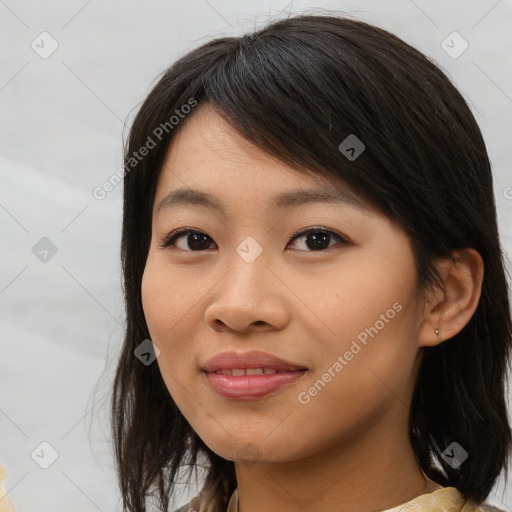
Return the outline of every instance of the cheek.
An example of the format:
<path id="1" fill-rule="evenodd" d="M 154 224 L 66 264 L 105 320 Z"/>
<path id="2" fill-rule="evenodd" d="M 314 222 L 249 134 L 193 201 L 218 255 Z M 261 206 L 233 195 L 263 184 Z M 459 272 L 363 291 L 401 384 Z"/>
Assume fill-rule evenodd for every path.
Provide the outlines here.
<path id="1" fill-rule="evenodd" d="M 141 296 L 144 314 L 150 333 L 152 341 L 156 342 L 160 339 L 164 328 L 164 320 L 167 311 L 171 310 L 172 304 L 169 303 L 171 299 L 171 294 L 166 294 L 165 290 L 167 287 L 167 279 L 163 268 L 155 262 L 153 258 L 149 254 L 143 276 L 141 287 Z M 166 327 L 169 328 L 169 322 Z"/>
<path id="2" fill-rule="evenodd" d="M 397 344 L 404 340 L 403 329 L 410 327 L 409 323 L 416 313 L 415 308 L 416 271 L 412 255 L 405 251 L 393 252 L 384 248 L 369 247 L 362 250 L 347 252 L 346 257 L 318 273 L 293 275 L 287 280 L 293 283 L 293 292 L 307 306 L 307 310 L 297 303 L 299 310 L 305 310 L 301 320 L 309 322 L 308 328 L 314 337 L 321 338 L 323 346 L 332 354 L 342 353 L 350 348 L 351 340 L 358 339 L 363 343 L 368 340 L 389 339 L 388 344 Z"/>
<path id="3" fill-rule="evenodd" d="M 160 354 L 157 360 L 162 376 L 168 390 L 179 407 L 186 403 L 187 395 L 185 390 L 186 385 L 196 374 L 194 346 L 190 343 L 191 331 L 188 322 L 194 312 L 194 306 L 198 306 L 202 295 L 198 293 L 187 293 L 194 288 L 191 283 L 180 280 L 180 272 L 171 271 L 168 264 L 158 256 L 150 252 L 143 275 L 141 286 L 141 294 L 143 309 L 151 340 L 160 349 Z"/>
<path id="4" fill-rule="evenodd" d="M 141 295 L 144 314 L 149 330 L 155 341 L 165 343 L 174 338 L 173 333 L 181 328 L 186 319 L 182 320 L 200 298 L 200 294 L 195 295 L 189 292 L 194 289 L 193 283 L 180 277 L 180 272 L 171 269 L 169 263 L 165 261 L 165 257 L 150 251 L 143 275 L 141 287 Z"/>
<path id="5" fill-rule="evenodd" d="M 179 325 L 178 319 L 182 316 L 180 309 L 183 305 L 176 299 L 180 294 L 176 292 L 178 284 L 168 270 L 149 253 L 141 284 L 141 296 L 144 314 L 151 340 L 159 348 L 161 355 L 156 359 L 168 388 L 173 385 L 170 376 L 176 374 L 180 367 L 180 359 L 175 357 L 171 358 L 165 357 L 165 353 L 177 354 L 181 357 L 186 357 L 182 350 L 175 346 L 180 337 L 175 335 Z"/>
<path id="6" fill-rule="evenodd" d="M 323 280 L 323 286 L 313 286 L 313 281 L 306 284 L 298 293 L 307 298 L 316 315 L 308 315 L 310 319 L 308 330 L 312 339 L 316 338 L 321 350 L 318 354 L 314 375 L 300 391 L 304 392 L 302 403 L 306 402 L 304 413 L 315 424 L 315 418 L 322 417 L 326 428 L 335 430 L 337 422 L 345 423 L 363 418 L 382 407 L 390 399 L 395 401 L 398 394 L 402 400 L 413 384 L 413 371 L 417 350 L 415 339 L 418 320 L 418 313 L 415 299 L 416 275 L 414 263 L 410 255 L 393 259 L 382 258 L 382 254 L 374 251 L 361 257 L 346 260 L 345 266 L 329 272 L 330 280 Z M 335 406 L 350 414 L 346 417 L 327 414 L 324 412 Z"/>
<path id="7" fill-rule="evenodd" d="M 379 330 L 380 323 L 375 327 L 373 308 L 365 312 L 365 322 L 355 325 L 345 313 L 339 320 L 351 325 L 353 336 L 339 336 L 336 343 L 329 341 L 323 347 L 313 376 L 297 390 L 294 414 L 290 414 L 290 423 L 283 425 L 282 437 L 296 430 L 301 432 L 301 438 L 308 440 L 308 449 L 311 453 L 336 443 L 342 438 L 353 440 L 387 416 L 402 415 L 414 385 L 414 363 L 417 351 L 412 338 L 406 306 Z"/>

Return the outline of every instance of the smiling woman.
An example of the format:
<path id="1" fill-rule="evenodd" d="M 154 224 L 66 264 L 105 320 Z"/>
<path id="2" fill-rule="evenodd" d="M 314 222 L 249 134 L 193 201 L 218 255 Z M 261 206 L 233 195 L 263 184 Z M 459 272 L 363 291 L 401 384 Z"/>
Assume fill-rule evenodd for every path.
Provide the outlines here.
<path id="1" fill-rule="evenodd" d="M 510 458 L 511 434 L 504 393 L 512 335 L 509 298 L 498 234 L 490 165 L 481 132 L 465 101 L 444 74 L 422 54 L 388 32 L 359 21 L 330 16 L 297 16 L 272 24 L 254 34 L 217 39 L 189 53 L 165 71 L 135 117 L 125 152 L 125 162 L 171 114 L 194 97 L 198 103 L 124 178 L 122 254 L 126 303 L 126 333 L 113 388 L 112 425 L 124 511 L 144 512 L 148 496 L 156 497 L 161 510 L 167 510 L 185 471 L 206 469 L 202 492 L 179 510 L 206 512 L 326 510 L 354 511 L 397 510 L 405 506 L 418 510 L 491 510 L 484 502 Z M 150 338 L 156 356 L 142 362 L 133 353 Z"/>

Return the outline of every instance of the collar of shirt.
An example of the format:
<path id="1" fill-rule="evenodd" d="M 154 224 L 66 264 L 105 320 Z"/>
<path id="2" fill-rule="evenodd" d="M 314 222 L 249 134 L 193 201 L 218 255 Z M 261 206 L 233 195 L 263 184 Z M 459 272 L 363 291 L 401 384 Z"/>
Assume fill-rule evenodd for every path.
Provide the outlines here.
<path id="1" fill-rule="evenodd" d="M 421 495 L 407 502 L 391 508 L 381 511 L 385 512 L 430 512 L 434 511 L 439 512 L 504 512 L 499 509 L 485 503 L 479 505 L 466 499 L 460 491 L 454 487 L 442 487 L 430 493 Z M 226 512 L 239 512 L 238 505 L 238 488 L 236 488 L 231 496 L 227 507 Z"/>

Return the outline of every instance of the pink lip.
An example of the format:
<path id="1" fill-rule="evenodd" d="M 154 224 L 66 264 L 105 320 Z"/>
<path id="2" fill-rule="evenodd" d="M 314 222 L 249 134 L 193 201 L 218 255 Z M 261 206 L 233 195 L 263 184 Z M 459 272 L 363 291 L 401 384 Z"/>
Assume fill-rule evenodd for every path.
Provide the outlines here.
<path id="1" fill-rule="evenodd" d="M 306 373 L 307 368 L 293 364 L 266 353 L 257 351 L 252 351 L 243 353 L 231 352 L 226 352 L 219 354 L 211 359 L 204 365 L 203 370 L 209 383 L 214 390 L 225 397 L 244 400 L 251 400 L 261 398 L 268 395 L 289 385 Z M 264 368 L 278 371 L 274 374 L 264 375 L 247 375 L 239 376 L 225 375 L 215 372 L 225 369 L 239 369 Z"/>
<path id="2" fill-rule="evenodd" d="M 233 398 L 247 400 L 261 398 L 282 388 L 290 384 L 302 376 L 308 370 L 299 370 L 295 371 L 279 371 L 278 373 L 267 375 L 250 375 L 236 376 L 224 375 L 216 373 L 205 373 L 206 376 L 212 388 L 220 394 L 228 398 Z"/>
<path id="3" fill-rule="evenodd" d="M 303 366 L 299 366 L 286 361 L 264 352 L 259 351 L 237 352 L 231 351 L 218 354 L 206 362 L 202 369 L 207 372 L 216 372 L 217 370 L 243 368 L 266 368 L 274 370 L 286 370 L 290 371 L 303 370 L 308 369 Z"/>

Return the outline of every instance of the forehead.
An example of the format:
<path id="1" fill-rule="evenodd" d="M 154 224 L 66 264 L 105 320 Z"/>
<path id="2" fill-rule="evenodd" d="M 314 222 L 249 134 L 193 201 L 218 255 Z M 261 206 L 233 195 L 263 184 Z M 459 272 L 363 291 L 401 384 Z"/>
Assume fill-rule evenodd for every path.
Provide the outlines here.
<path id="1" fill-rule="evenodd" d="M 341 180 L 326 177 L 312 171 L 306 172 L 297 169 L 268 154 L 245 139 L 220 115 L 209 105 L 203 104 L 194 111 L 176 133 L 169 146 L 161 170 L 155 203 L 156 212 L 178 205 L 204 205 L 226 214 L 225 202 L 222 198 L 236 197 L 268 203 L 273 208 L 288 208 L 312 202 L 334 202 L 362 210 L 371 210 L 371 206 Z"/>
<path id="2" fill-rule="evenodd" d="M 238 177 L 246 182 L 252 178 L 264 184 L 267 179 L 277 178 L 272 181 L 294 180 L 296 184 L 302 182 L 311 183 L 311 179 L 273 157 L 244 138 L 219 114 L 209 104 L 202 104 L 189 115 L 171 141 L 163 163 L 161 177 L 169 183 L 181 179 L 195 179 L 200 176 L 202 180 L 234 182 L 232 180 Z"/>

